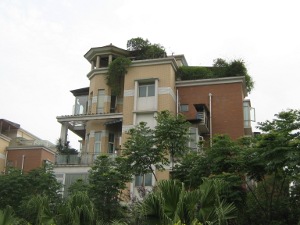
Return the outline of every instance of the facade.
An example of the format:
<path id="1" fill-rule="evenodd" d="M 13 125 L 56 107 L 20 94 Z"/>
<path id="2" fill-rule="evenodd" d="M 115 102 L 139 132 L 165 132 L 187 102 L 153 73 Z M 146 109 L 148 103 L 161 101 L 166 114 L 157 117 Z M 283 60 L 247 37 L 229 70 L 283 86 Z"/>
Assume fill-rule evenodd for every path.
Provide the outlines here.
<path id="1" fill-rule="evenodd" d="M 91 49 L 84 56 L 92 66 L 86 77 L 90 80 L 90 86 L 71 91 L 75 98 L 74 110 L 72 115 L 57 116 L 57 120 L 61 125 L 61 138 L 64 143 L 67 139 L 67 135 L 70 130 L 78 135 L 81 140 L 81 153 L 67 163 L 58 154 L 55 171 L 59 180 L 67 187 L 78 177 L 87 176 L 88 170 L 98 154 L 107 154 L 112 157 L 121 154 L 122 143 L 126 142 L 126 132 L 143 120 L 153 129 L 156 125 L 155 117 L 158 111 L 167 110 L 173 113 L 183 113 L 191 124 L 191 140 L 188 144 L 197 151 L 197 140 L 202 139 L 208 140 L 215 134 L 227 134 L 234 139 L 246 135 L 251 135 L 250 100 L 245 100 L 246 94 L 244 77 L 236 77 L 187 81 L 176 81 L 176 71 L 181 66 L 188 66 L 184 55 L 170 56 L 161 58 L 142 60 L 133 60 L 124 79 L 120 96 L 111 95 L 110 87 L 106 83 L 106 79 L 109 63 L 119 56 L 130 56 L 128 51 L 111 45 Z M 154 180 L 150 175 L 145 175 L 145 179 L 135 178 L 130 187 L 131 193 L 135 194 L 135 187 L 141 185 L 140 181 L 144 181 L 146 186 L 154 185 Z M 157 173 L 158 179 L 168 179 L 169 175 L 168 171 Z"/>
<path id="2" fill-rule="evenodd" d="M 55 149 L 55 145 L 48 141 L 42 140 L 29 132 L 21 128 L 20 125 L 4 119 L 0 119 L 0 169 L 1 173 L 5 173 L 8 167 L 12 167 L 20 169 L 23 172 L 27 172 L 33 169 L 40 167 L 45 163 L 54 163 L 56 151 Z"/>

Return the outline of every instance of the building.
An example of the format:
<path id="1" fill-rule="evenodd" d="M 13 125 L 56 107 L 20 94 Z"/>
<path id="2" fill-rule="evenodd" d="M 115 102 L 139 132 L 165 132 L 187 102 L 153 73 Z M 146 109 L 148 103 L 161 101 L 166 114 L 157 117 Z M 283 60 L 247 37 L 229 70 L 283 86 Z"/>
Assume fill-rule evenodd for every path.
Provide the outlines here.
<path id="1" fill-rule="evenodd" d="M 197 149 L 197 142 L 201 139 L 209 140 L 214 134 L 227 134 L 234 139 L 246 135 L 251 135 L 250 100 L 244 100 L 247 95 L 244 77 L 231 77 L 214 79 L 183 81 L 176 81 L 176 71 L 181 66 L 188 66 L 184 55 L 169 56 L 162 58 L 139 60 L 133 60 L 121 85 L 121 94 L 117 96 L 111 95 L 111 88 L 105 83 L 109 64 L 119 56 L 129 57 L 129 51 L 110 45 L 101 47 L 91 48 L 84 56 L 91 65 L 91 69 L 86 76 L 90 82 L 90 86 L 70 91 L 75 97 L 75 103 L 72 115 L 57 116 L 57 120 L 61 125 L 61 139 L 66 142 L 68 132 L 73 131 L 81 140 L 81 148 L 80 155 L 74 155 L 67 163 L 63 155 L 59 155 L 56 161 L 55 172 L 59 180 L 67 187 L 77 178 L 86 178 L 88 171 L 96 156 L 100 154 L 107 154 L 113 157 L 121 153 L 120 149 L 126 138 L 125 132 L 143 120 L 152 128 L 156 126 L 155 116 L 158 111 L 167 110 L 173 113 L 183 113 L 191 123 L 191 147 Z M 160 179 L 168 179 L 168 172 L 159 172 L 155 175 Z M 145 176 L 145 185 L 154 185 L 154 179 L 150 176 Z M 135 185 L 139 184 L 138 176 L 129 189 L 135 194 Z"/>
<path id="2" fill-rule="evenodd" d="M 19 169 L 23 172 L 27 172 L 33 169 L 43 166 L 44 163 L 54 163 L 56 151 L 55 149 L 55 145 L 46 140 L 42 140 L 29 132 L 21 128 L 22 127 L 18 124 L 4 119 L 0 119 L 0 170 L 2 174 L 6 172 L 7 168 L 12 167 Z"/>

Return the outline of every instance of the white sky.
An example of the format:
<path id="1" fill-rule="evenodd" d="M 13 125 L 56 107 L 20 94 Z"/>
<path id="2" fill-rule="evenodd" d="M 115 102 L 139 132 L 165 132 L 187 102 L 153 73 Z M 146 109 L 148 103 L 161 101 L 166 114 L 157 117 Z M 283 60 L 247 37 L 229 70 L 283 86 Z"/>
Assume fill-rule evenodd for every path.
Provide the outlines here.
<path id="1" fill-rule="evenodd" d="M 149 1 L 135 0 L 0 0 L 0 117 L 18 123 L 25 129 L 39 137 L 55 143 L 60 134 L 60 125 L 56 120 L 56 116 L 71 114 L 74 98 L 70 90 L 89 86 L 89 81 L 86 75 L 90 69 L 90 65 L 83 56 L 91 47 L 97 47 L 110 44 L 126 49 L 127 40 L 137 37 L 147 38 L 152 43 L 159 43 L 165 47 L 168 54 L 184 54 L 190 66 L 211 66 L 215 58 L 223 58 L 227 60 L 241 59 L 245 61 L 249 73 L 255 81 L 255 88 L 249 97 L 256 110 L 256 119 L 260 122 L 272 119 L 274 114 L 289 108 L 299 109 L 300 33 L 299 25 L 300 17 L 298 0 L 279 1 L 275 0 L 190 0 L 183 1 L 173 0 L 155 0 Z M 71 145 L 77 149 L 78 145 L 71 136 Z"/>

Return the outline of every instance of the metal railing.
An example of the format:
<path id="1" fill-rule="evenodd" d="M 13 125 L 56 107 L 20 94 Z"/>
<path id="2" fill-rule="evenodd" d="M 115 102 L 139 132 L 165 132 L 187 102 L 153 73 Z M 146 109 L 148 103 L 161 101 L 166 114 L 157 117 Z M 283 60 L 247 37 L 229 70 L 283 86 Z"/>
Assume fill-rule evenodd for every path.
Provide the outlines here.
<path id="1" fill-rule="evenodd" d="M 55 165 L 84 165 L 88 166 L 92 165 L 99 155 L 104 155 L 104 153 L 80 153 L 82 154 L 72 155 L 63 155 L 57 154 L 56 157 L 55 161 Z M 110 157 L 114 159 L 118 155 L 114 154 L 106 154 Z"/>

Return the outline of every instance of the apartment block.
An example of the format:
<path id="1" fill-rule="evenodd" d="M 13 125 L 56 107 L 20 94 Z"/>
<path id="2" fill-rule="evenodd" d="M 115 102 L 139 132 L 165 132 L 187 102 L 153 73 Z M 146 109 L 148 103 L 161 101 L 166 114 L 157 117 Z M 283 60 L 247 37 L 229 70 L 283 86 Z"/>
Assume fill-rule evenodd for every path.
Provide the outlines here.
<path id="1" fill-rule="evenodd" d="M 227 134 L 234 139 L 247 135 L 252 135 L 251 124 L 251 107 L 250 100 L 245 99 L 247 95 L 244 77 L 232 77 L 183 81 L 177 80 L 176 73 L 179 67 L 188 65 L 184 55 L 175 55 L 152 59 L 138 60 L 131 58 L 132 62 L 128 68 L 121 85 L 121 94 L 117 96 L 111 95 L 111 88 L 105 83 L 109 64 L 119 56 L 130 57 L 130 52 L 112 45 L 108 45 L 103 47 L 91 48 L 84 56 L 91 66 L 91 70 L 86 74 L 90 82 L 89 86 L 70 91 L 74 96 L 74 102 L 73 113 L 69 115 L 58 116 L 57 120 L 61 125 L 61 138 L 64 143 L 70 131 L 78 135 L 81 143 L 80 154 L 71 156 L 67 162 L 62 155 L 57 155 L 55 170 L 57 177 L 67 188 L 72 182 L 78 178 L 86 179 L 89 169 L 96 157 L 100 154 L 108 154 L 111 158 L 121 154 L 122 145 L 126 140 L 126 131 L 143 121 L 147 123 L 151 128 L 155 128 L 156 124 L 155 116 L 162 110 L 168 110 L 173 113 L 182 113 L 191 124 L 191 140 L 189 146 L 199 151 L 197 143 L 200 139 L 209 141 L 214 134 Z M 129 188 L 133 194 L 137 186 L 141 185 L 142 180 L 146 186 L 154 186 L 154 179 L 149 175 L 145 175 L 145 179 L 141 179 L 137 175 Z M 168 171 L 156 174 L 159 179 L 168 179 Z"/>
<path id="2" fill-rule="evenodd" d="M 41 139 L 27 131 L 21 128 L 19 124 L 4 119 L 0 119 L 0 169 L 1 173 L 5 173 L 9 167 L 13 167 L 19 169 L 23 172 L 27 172 L 33 169 L 43 166 L 44 163 L 54 163 L 55 159 L 56 150 L 55 145 L 48 141 Z"/>

